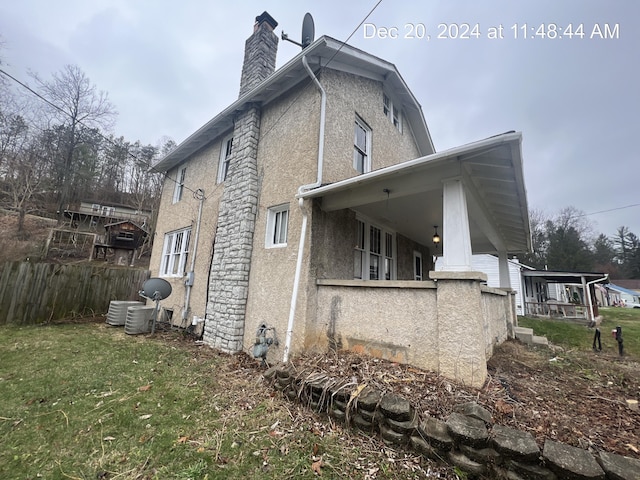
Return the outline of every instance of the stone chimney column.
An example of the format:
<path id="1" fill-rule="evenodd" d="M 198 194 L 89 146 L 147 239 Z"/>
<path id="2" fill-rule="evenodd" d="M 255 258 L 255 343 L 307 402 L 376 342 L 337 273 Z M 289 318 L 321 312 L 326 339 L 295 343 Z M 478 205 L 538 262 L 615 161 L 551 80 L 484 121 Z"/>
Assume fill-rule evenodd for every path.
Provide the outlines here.
<path id="1" fill-rule="evenodd" d="M 245 52 L 240 85 L 240 97 L 249 91 L 260 83 L 275 71 L 276 59 L 278 43 L 278 38 L 274 31 L 278 23 L 266 11 L 256 17 L 253 34 L 248 38 L 245 44 Z"/>
<path id="2" fill-rule="evenodd" d="M 257 152 L 260 135 L 261 107 L 258 103 L 247 103 L 237 115 L 234 122 L 233 145 L 227 176 L 219 206 L 212 262 L 211 264 L 205 326 L 203 336 L 204 343 L 228 353 L 236 353 L 243 350 L 246 306 L 249 290 L 249 278 L 251 267 L 254 231 L 259 204 L 259 188 Z M 278 38 L 273 32 L 277 22 L 265 12 L 256 18 L 253 35 L 247 40 L 240 92 L 241 96 L 256 86 L 275 70 L 275 60 Z"/>

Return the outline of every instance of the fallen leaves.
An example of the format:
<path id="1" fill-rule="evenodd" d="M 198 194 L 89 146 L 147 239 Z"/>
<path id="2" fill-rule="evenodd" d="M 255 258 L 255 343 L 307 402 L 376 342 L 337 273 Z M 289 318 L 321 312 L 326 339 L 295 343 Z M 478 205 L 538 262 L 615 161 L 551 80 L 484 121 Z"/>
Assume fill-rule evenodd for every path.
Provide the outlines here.
<path id="1" fill-rule="evenodd" d="M 314 474 L 321 476 L 322 474 L 322 467 L 325 465 L 321 456 L 318 460 L 314 461 L 313 462 L 311 467 Z"/>
<path id="2" fill-rule="evenodd" d="M 138 391 L 143 392 L 149 391 L 152 387 L 151 383 L 146 385 L 142 386 L 138 388 Z"/>

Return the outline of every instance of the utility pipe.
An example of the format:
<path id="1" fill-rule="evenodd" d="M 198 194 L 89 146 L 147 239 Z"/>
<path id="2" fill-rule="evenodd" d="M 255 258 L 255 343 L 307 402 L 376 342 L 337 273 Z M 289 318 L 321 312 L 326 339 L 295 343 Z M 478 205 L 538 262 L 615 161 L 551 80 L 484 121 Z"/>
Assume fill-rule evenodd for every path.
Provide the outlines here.
<path id="1" fill-rule="evenodd" d="M 308 212 L 304 207 L 304 198 L 299 198 L 299 205 L 302 215 L 302 221 L 295 275 L 294 279 L 287 330 L 283 356 L 283 363 L 288 362 L 289 354 L 292 340 L 295 321 L 295 313 L 297 302 L 304 250 L 308 218 Z M 323 168 L 323 152 L 325 129 L 326 105 L 326 92 L 309 66 L 305 54 L 302 58 L 302 63 L 311 78 L 321 92 L 321 100 L 319 138 L 317 165 L 317 179 L 315 183 L 300 186 L 298 189 L 298 195 L 307 190 L 321 186 L 322 182 Z"/>
<path id="2" fill-rule="evenodd" d="M 185 304 L 182 313 L 182 321 L 186 320 L 187 318 L 190 307 L 190 300 L 191 292 L 194 280 L 194 272 L 197 253 L 197 248 L 199 240 L 203 203 L 205 199 L 204 190 L 198 189 L 194 192 L 194 197 L 199 199 L 199 204 L 195 235 L 193 245 L 193 251 L 191 255 L 191 263 L 186 282 L 185 289 Z"/>

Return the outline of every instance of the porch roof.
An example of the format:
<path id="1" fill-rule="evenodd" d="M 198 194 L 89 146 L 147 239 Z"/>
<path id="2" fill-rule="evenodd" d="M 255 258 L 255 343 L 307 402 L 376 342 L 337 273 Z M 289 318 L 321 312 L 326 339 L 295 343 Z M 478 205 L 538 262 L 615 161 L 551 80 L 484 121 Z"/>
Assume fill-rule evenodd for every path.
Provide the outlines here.
<path id="1" fill-rule="evenodd" d="M 587 283 L 599 280 L 597 283 L 609 283 L 608 274 L 595 272 L 566 272 L 558 271 L 536 270 L 532 270 L 528 271 L 523 271 L 522 274 L 525 277 L 533 277 L 543 279 L 550 283 L 581 284 L 583 278 Z"/>
<path id="2" fill-rule="evenodd" d="M 321 198 L 321 208 L 326 211 L 332 211 L 349 208 L 423 245 L 431 246 L 435 225 L 443 226 L 443 183 L 448 180 L 461 179 L 466 193 L 472 253 L 497 253 L 501 248 L 510 253 L 521 253 L 530 251 L 531 239 L 527 201 L 523 173 L 521 147 L 522 135 L 518 132 L 508 132 L 493 137 L 377 170 L 301 193 L 299 198 Z"/>

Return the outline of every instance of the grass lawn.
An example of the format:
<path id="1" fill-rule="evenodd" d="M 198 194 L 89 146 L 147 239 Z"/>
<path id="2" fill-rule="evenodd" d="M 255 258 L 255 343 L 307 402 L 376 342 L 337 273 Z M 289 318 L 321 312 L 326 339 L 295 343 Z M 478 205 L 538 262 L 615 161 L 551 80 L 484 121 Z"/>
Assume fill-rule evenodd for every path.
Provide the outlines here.
<path id="1" fill-rule="evenodd" d="M 603 318 L 600 328 L 603 353 L 618 355 L 618 343 L 610 332 L 618 326 L 622 327 L 624 352 L 626 356 L 633 359 L 640 360 L 640 309 L 634 309 L 614 307 L 600 308 L 600 314 Z M 560 319 L 551 320 L 538 318 L 519 317 L 518 324 L 523 327 L 533 328 L 535 334 L 547 337 L 552 343 L 577 350 L 592 350 L 595 330 Z"/>
<path id="2" fill-rule="evenodd" d="M 315 478 L 318 471 L 326 478 L 366 478 L 367 472 L 375 471 L 375 478 L 413 478 L 406 465 L 435 470 L 419 458 L 403 464 L 396 455 L 368 437 L 315 416 L 304 408 L 285 401 L 278 392 L 263 382 L 248 357 L 219 355 L 207 347 L 197 347 L 177 333 L 161 333 L 162 338 L 125 335 L 121 329 L 94 322 L 90 323 L 28 327 L 0 326 L 0 479 L 164 479 Z"/>

